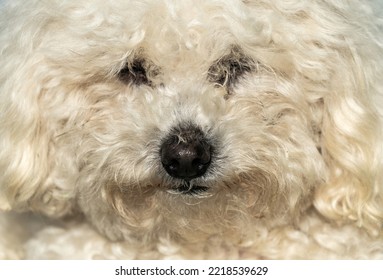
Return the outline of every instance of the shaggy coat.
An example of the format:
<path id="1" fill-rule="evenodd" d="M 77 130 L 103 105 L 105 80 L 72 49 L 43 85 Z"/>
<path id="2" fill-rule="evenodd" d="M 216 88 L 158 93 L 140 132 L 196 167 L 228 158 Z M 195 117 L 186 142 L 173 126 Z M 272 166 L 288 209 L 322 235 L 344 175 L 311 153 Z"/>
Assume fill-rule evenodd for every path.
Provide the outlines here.
<path id="1" fill-rule="evenodd" d="M 383 258 L 383 154 L 382 150 L 383 90 L 383 33 L 380 1 L 299 0 L 189 0 L 117 0 L 113 1 L 59 0 L 8 0 L 0 3 L 0 258 L 56 259 L 67 258 L 198 258 L 285 258 Z"/>

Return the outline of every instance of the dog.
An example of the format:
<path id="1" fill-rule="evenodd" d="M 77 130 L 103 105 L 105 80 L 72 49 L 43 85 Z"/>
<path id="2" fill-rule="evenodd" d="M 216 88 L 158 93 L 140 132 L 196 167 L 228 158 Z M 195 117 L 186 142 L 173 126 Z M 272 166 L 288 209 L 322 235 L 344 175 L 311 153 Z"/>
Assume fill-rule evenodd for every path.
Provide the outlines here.
<path id="1" fill-rule="evenodd" d="M 383 52 L 382 5 L 375 1 L 312 0 L 308 1 L 258 0 L 214 0 L 180 1 L 168 0 L 62 1 L 14 0 L 1 3 L 0 30 L 0 210 L 0 259 L 351 259 L 383 259 L 383 137 Z"/>

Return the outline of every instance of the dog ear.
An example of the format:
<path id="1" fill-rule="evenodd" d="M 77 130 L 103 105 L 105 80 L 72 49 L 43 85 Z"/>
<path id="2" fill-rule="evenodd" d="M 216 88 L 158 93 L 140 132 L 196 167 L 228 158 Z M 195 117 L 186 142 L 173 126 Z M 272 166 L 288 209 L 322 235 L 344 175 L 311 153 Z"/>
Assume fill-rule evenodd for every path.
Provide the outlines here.
<path id="1" fill-rule="evenodd" d="M 10 58 L 3 54 L 0 59 L 5 65 L 0 74 L 0 175 L 0 209 L 21 211 L 30 210 L 42 212 L 51 215 L 61 215 L 68 206 L 68 202 L 54 182 L 53 170 L 55 165 L 54 158 L 54 146 L 49 126 L 41 106 L 41 99 L 45 89 L 40 85 L 44 85 L 43 61 L 29 53 L 28 58 L 21 59 L 16 57 Z"/>
<path id="2" fill-rule="evenodd" d="M 322 153 L 328 167 L 328 177 L 326 183 L 317 189 L 314 203 L 317 209 L 328 218 L 338 221 L 352 221 L 365 228 L 372 234 L 376 234 L 382 229 L 383 217 L 383 174 L 382 162 L 383 158 L 382 147 L 383 142 L 382 133 L 382 118 L 376 106 L 379 94 L 383 94 L 378 85 L 380 77 L 376 70 L 382 68 L 370 59 L 375 56 L 379 58 L 380 50 L 375 53 L 358 53 L 351 48 L 344 50 L 334 62 L 334 74 L 331 81 L 331 93 L 324 97 L 324 105 L 322 129 Z"/>

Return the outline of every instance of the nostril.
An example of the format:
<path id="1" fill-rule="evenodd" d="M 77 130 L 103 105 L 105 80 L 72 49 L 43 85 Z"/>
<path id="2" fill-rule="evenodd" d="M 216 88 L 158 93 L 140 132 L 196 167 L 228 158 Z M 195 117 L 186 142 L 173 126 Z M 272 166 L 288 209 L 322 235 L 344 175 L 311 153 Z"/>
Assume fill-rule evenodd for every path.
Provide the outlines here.
<path id="1" fill-rule="evenodd" d="M 200 158 L 197 158 L 192 161 L 192 165 L 196 168 L 200 170 L 202 170 L 207 163 L 208 165 L 210 161 L 210 157 L 209 156 L 209 160 Z"/>
<path id="2" fill-rule="evenodd" d="M 173 171 L 177 170 L 179 166 L 179 162 L 175 159 L 172 159 L 170 163 L 168 165 L 169 169 Z"/>

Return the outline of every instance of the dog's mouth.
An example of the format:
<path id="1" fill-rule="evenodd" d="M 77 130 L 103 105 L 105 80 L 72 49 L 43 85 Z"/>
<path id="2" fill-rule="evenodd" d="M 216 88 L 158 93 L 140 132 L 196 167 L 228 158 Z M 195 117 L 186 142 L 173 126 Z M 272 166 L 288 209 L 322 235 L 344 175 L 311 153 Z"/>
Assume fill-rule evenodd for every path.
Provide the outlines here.
<path id="1" fill-rule="evenodd" d="M 167 191 L 170 193 L 174 194 L 178 194 L 194 196 L 203 196 L 208 193 L 206 192 L 210 189 L 208 187 L 204 186 L 195 185 L 193 184 L 189 181 L 186 181 L 184 182 L 178 186 Z"/>

